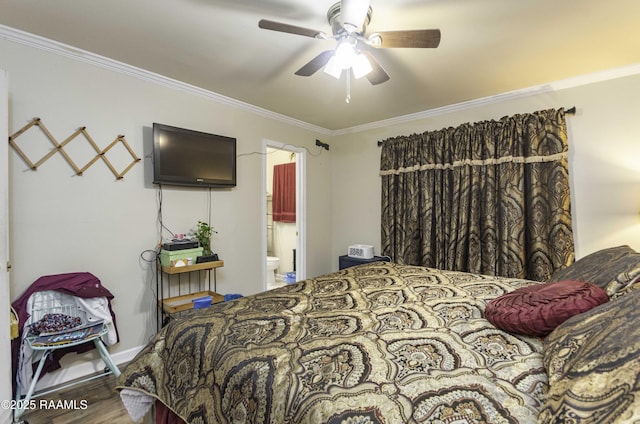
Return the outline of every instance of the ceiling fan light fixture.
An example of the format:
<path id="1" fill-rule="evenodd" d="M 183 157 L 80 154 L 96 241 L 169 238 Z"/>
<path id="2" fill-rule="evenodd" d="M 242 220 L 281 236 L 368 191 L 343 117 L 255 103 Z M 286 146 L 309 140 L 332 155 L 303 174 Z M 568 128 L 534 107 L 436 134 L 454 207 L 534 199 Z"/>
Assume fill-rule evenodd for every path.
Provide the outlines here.
<path id="1" fill-rule="evenodd" d="M 323 71 L 327 74 L 337 79 L 340 79 L 342 72 L 343 69 L 338 62 L 334 54 L 329 60 L 325 66 Z"/>
<path id="2" fill-rule="evenodd" d="M 368 74 L 372 71 L 372 66 L 367 57 L 356 49 L 353 43 L 343 40 L 338 45 L 333 54 L 328 61 L 324 68 L 324 72 L 339 80 L 343 70 L 347 70 L 352 69 L 356 80 Z"/>
<path id="3" fill-rule="evenodd" d="M 350 42 L 346 41 L 341 41 L 338 45 L 335 50 L 334 56 L 336 60 L 338 65 L 343 69 L 347 69 L 351 67 L 355 59 L 357 54 L 354 47 Z"/>
<path id="4" fill-rule="evenodd" d="M 352 68 L 355 78 L 358 79 L 370 73 L 373 69 L 371 64 L 368 59 L 363 53 L 359 53 L 354 59 L 352 66 Z"/>

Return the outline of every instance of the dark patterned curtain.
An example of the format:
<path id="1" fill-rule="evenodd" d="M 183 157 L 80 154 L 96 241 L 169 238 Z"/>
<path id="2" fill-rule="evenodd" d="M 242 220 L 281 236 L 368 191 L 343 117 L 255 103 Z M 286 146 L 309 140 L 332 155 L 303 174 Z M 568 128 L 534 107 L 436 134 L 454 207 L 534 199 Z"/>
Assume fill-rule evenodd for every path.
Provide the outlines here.
<path id="1" fill-rule="evenodd" d="M 506 117 L 496 121 L 486 121 L 385 140 L 382 144 L 381 163 L 382 189 L 382 253 L 397 262 L 445 269 L 544 281 L 556 270 L 567 266 L 574 261 L 568 170 L 568 149 L 564 108 Z"/>

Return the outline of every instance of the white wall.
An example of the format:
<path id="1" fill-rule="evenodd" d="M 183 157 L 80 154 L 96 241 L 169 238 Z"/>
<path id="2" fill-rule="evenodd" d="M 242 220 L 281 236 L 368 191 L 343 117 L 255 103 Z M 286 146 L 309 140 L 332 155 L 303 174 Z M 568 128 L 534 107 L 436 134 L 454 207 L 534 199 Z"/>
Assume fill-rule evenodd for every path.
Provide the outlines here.
<path id="1" fill-rule="evenodd" d="M 336 137 L 332 141 L 333 233 L 332 238 L 333 264 L 336 269 L 338 255 L 345 254 L 348 245 L 355 243 L 374 244 L 376 253 L 380 253 L 380 182 L 379 171 L 380 149 L 376 142 L 393 136 L 406 135 L 483 120 L 498 119 L 504 116 L 556 107 L 577 107 L 577 115 L 567 115 L 570 147 L 570 174 L 572 194 L 572 209 L 577 258 L 602 248 L 625 243 L 640 251 L 640 74 L 605 81 L 496 102 L 485 102 L 484 105 L 413 121 Z"/>
<path id="2" fill-rule="evenodd" d="M 264 194 L 262 171 L 262 141 L 267 139 L 296 146 L 313 147 L 318 132 L 239 107 L 230 106 L 210 97 L 167 86 L 6 40 L 0 40 L 0 68 L 5 68 L 10 76 L 9 95 L 9 134 L 16 132 L 34 117 L 39 117 L 59 142 L 83 125 L 100 148 L 104 148 L 119 134 L 123 134 L 137 155 L 143 159 L 118 182 L 105 164 L 98 161 L 81 176 L 76 176 L 60 154 L 56 154 L 36 171 L 31 171 L 14 150 L 9 151 L 10 203 L 10 246 L 12 254 L 11 300 L 17 298 L 34 280 L 43 275 L 81 271 L 93 272 L 115 296 L 114 309 L 118 319 L 121 342 L 111 350 L 116 353 L 143 345 L 155 331 L 154 288 L 153 266 L 143 260 L 159 242 L 158 215 L 158 188 L 150 183 L 150 147 L 152 122 L 159 122 L 237 138 L 238 163 L 237 188 L 230 190 L 213 190 L 212 195 L 212 225 L 218 232 L 211 245 L 226 264 L 218 272 L 218 292 L 251 294 L 262 290 L 262 203 Z M 329 153 L 309 158 L 307 165 L 308 220 L 315 225 L 308 225 L 307 268 L 309 276 L 331 271 L 330 244 L 330 219 L 319 205 L 330 205 Z M 163 187 L 162 212 L 164 224 L 175 232 L 186 232 L 200 220 L 207 220 L 209 195 L 207 190 Z M 37 129 L 32 129 L 15 139 L 19 145 L 43 155 L 51 146 Z M 90 155 L 79 146 L 88 146 L 78 138 L 68 148 L 83 159 L 73 158 L 80 168 Z M 122 150 L 113 156 L 123 159 Z"/>

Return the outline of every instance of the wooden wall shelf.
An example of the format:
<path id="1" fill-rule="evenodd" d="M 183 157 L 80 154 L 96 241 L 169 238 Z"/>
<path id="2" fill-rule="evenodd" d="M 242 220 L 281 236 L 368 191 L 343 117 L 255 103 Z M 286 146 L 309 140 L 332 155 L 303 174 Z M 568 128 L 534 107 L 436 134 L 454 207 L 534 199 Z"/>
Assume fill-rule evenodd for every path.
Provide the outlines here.
<path id="1" fill-rule="evenodd" d="M 185 295 L 167 298 L 162 301 L 162 306 L 165 312 L 171 314 L 187 310 L 194 309 L 193 300 L 207 296 L 212 296 L 212 304 L 219 303 L 224 301 L 224 296 L 211 291 L 202 291 Z"/>
<path id="2" fill-rule="evenodd" d="M 158 271 L 156 276 L 157 310 L 157 317 L 158 331 L 166 324 L 173 315 L 194 308 L 193 300 L 199 298 L 206 296 L 212 296 L 212 304 L 224 301 L 224 297 L 216 292 L 217 282 L 216 269 L 224 266 L 224 262 L 220 260 L 176 267 L 164 266 L 157 260 Z M 188 289 L 186 294 L 181 288 L 183 280 L 187 280 Z M 202 270 L 208 275 L 206 287 L 203 287 L 203 281 Z M 171 286 L 178 290 L 178 295 L 171 296 Z M 195 273 L 196 277 L 192 282 L 192 277 L 190 273 Z M 211 274 L 213 274 L 213 290 L 211 286 Z M 192 284 L 197 285 L 197 289 L 192 290 Z"/>
<path id="3" fill-rule="evenodd" d="M 204 262 L 202 263 L 184 266 L 176 267 L 165 266 L 161 266 L 162 272 L 170 275 L 183 273 L 204 270 L 210 270 L 215 268 L 224 267 L 224 262 L 220 260 L 218 261 Z"/>

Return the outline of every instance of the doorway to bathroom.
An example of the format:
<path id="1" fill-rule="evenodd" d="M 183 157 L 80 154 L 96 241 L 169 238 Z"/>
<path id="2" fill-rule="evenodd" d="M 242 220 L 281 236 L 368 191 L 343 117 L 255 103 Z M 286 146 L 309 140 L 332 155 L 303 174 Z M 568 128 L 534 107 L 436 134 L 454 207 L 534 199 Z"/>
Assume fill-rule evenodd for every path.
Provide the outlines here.
<path id="1" fill-rule="evenodd" d="M 264 208 L 263 218 L 264 224 L 263 249 L 264 289 L 269 290 L 306 278 L 305 230 L 306 212 L 305 178 L 306 172 L 306 149 L 267 140 L 264 144 L 263 166 Z"/>

